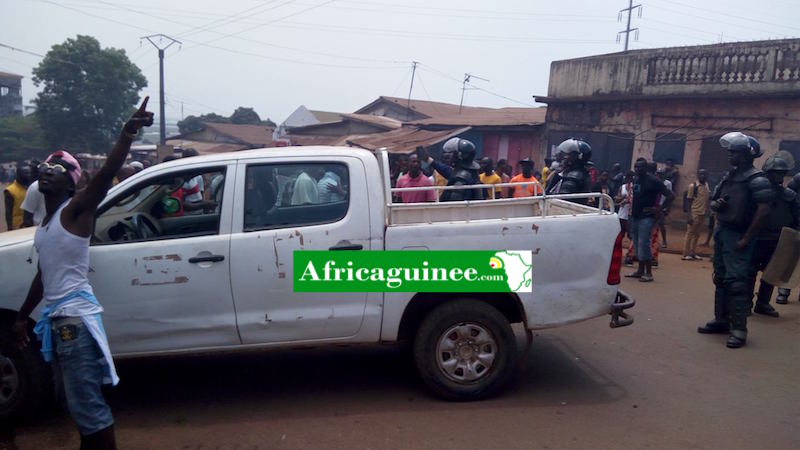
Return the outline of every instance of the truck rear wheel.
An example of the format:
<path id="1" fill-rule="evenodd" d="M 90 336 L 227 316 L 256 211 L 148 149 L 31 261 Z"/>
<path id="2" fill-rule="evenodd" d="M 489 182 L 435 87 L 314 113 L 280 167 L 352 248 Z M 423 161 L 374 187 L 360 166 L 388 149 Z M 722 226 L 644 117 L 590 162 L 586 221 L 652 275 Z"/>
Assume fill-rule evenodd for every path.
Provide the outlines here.
<path id="1" fill-rule="evenodd" d="M 417 370 L 425 383 L 436 395 L 449 400 L 477 400 L 489 396 L 505 385 L 518 366 L 518 356 L 515 336 L 506 317 L 491 305 L 477 300 L 455 300 L 441 305 L 429 313 L 422 322 L 417 332 L 414 343 L 414 357 Z"/>

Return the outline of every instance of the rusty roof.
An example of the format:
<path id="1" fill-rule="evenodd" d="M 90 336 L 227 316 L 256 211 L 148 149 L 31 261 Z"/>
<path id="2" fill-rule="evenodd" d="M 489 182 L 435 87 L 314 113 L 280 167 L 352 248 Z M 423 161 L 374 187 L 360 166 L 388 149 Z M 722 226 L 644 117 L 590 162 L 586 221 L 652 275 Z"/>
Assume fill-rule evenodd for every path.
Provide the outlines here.
<path id="1" fill-rule="evenodd" d="M 184 149 L 192 148 L 198 151 L 199 154 L 206 154 L 223 153 L 244 150 L 249 148 L 247 145 L 212 142 L 207 142 L 179 139 L 168 139 L 165 144 Z"/>
<path id="2" fill-rule="evenodd" d="M 0 76 L 3 77 L 19 78 L 20 79 L 25 78 L 21 75 L 15 74 L 14 73 L 4 72 L 0 71 Z"/>
<path id="3" fill-rule="evenodd" d="M 390 153 L 411 153 L 415 151 L 417 147 L 429 147 L 457 135 L 465 132 L 471 129 L 471 127 L 463 127 L 454 129 L 433 131 L 429 130 L 424 130 L 415 126 L 408 126 L 382 133 L 350 136 L 345 139 L 348 145 L 359 147 L 374 151 L 385 146 Z"/>
<path id="4" fill-rule="evenodd" d="M 343 118 L 359 122 L 363 122 L 383 128 L 387 130 L 397 129 L 402 126 L 402 122 L 390 117 L 367 114 L 342 114 Z"/>
<path id="5" fill-rule="evenodd" d="M 205 126 L 215 132 L 232 138 L 244 144 L 267 146 L 272 145 L 272 138 L 273 128 L 262 125 L 251 125 L 231 124 L 204 122 Z"/>
<path id="6" fill-rule="evenodd" d="M 356 111 L 357 114 L 363 113 L 367 111 L 373 106 L 382 102 L 388 102 L 393 103 L 405 108 L 410 104 L 411 111 L 412 110 L 429 117 L 448 116 L 459 113 L 459 105 L 439 102 L 410 99 L 402 98 L 382 96 L 374 101 Z M 488 108 L 464 106 L 461 110 L 484 110 Z"/>
<path id="7" fill-rule="evenodd" d="M 408 122 L 414 125 L 471 126 L 519 126 L 524 125 L 531 126 L 540 125 L 545 124 L 546 108 L 501 108 L 497 109 L 485 108 L 464 108 L 460 114 L 455 114 Z"/>

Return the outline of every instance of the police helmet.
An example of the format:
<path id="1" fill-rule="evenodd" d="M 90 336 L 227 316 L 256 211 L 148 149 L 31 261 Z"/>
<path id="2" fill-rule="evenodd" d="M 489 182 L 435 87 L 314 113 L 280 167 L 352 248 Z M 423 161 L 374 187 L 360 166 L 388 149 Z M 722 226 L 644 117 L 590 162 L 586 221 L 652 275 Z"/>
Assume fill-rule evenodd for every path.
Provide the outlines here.
<path id="1" fill-rule="evenodd" d="M 789 152 L 782 150 L 767 159 L 762 167 L 763 172 L 776 171 L 791 171 L 794 167 L 794 159 Z"/>
<path id="2" fill-rule="evenodd" d="M 465 139 L 454 137 L 445 142 L 443 149 L 444 152 L 455 152 L 457 159 L 463 161 L 473 161 L 476 154 L 476 146 L 470 141 Z"/>
<path id="3" fill-rule="evenodd" d="M 576 160 L 584 163 L 590 160 L 592 152 L 591 146 L 587 142 L 573 138 L 569 138 L 557 146 L 556 153 L 575 153 Z"/>
<path id="4" fill-rule="evenodd" d="M 760 148 L 760 145 L 756 139 L 750 136 L 748 136 L 740 132 L 730 132 L 720 138 L 720 145 L 725 149 L 732 151 L 747 151 L 750 157 L 757 158 L 763 154 Z"/>

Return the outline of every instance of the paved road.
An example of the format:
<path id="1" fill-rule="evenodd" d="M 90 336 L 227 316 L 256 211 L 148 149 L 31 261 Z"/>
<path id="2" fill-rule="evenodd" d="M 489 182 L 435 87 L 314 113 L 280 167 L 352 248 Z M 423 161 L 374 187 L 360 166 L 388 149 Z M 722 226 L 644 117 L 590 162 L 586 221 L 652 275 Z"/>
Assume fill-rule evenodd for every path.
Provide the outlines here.
<path id="1" fill-rule="evenodd" d="M 738 350 L 726 349 L 724 336 L 698 335 L 695 327 L 710 318 L 712 286 L 709 262 L 682 262 L 677 255 L 663 255 L 654 283 L 646 284 L 625 279 L 623 286 L 639 300 L 633 311 L 637 321 L 630 327 L 612 330 L 604 318 L 538 333 L 514 384 L 498 398 L 474 403 L 446 403 L 430 397 L 417 379 L 405 354 L 392 348 L 303 350 L 120 363 L 122 382 L 110 396 L 121 448 L 181 449 L 362 448 L 433 449 L 585 448 L 589 449 L 652 448 L 790 449 L 800 441 L 800 357 L 800 304 L 778 305 L 782 318 L 751 317 L 749 346 Z M 15 443 L 22 449 L 77 448 L 77 435 L 67 415 L 53 412 L 39 422 L 18 427 Z"/>

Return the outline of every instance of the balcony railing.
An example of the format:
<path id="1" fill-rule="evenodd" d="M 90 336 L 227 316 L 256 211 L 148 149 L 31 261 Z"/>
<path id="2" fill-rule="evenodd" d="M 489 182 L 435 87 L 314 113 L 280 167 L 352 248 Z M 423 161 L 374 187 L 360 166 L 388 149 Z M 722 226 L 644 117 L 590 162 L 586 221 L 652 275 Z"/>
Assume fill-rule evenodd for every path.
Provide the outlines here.
<path id="1" fill-rule="evenodd" d="M 737 46 L 725 48 L 719 48 L 710 53 L 705 46 L 701 52 L 691 51 L 681 54 L 664 54 L 651 57 L 648 62 L 647 85 L 689 84 L 730 84 L 793 81 L 800 81 L 800 44 L 795 43 L 779 46 Z"/>

